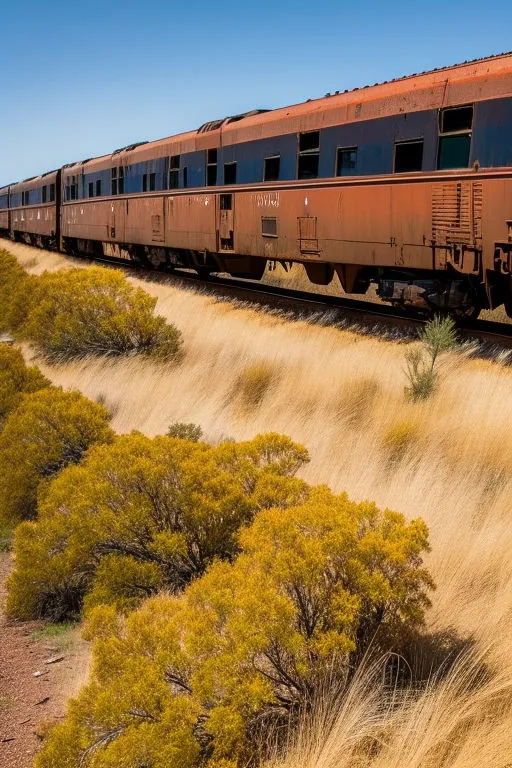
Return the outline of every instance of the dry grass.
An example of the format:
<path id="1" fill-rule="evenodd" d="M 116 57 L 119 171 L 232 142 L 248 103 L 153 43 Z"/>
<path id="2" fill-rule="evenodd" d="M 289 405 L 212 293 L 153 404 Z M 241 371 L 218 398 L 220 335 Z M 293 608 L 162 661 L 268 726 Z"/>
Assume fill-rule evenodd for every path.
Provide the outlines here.
<path id="1" fill-rule="evenodd" d="M 385 708 L 386 691 L 368 685 L 354 689 L 335 717 L 321 723 L 279 764 L 280 768 L 388 768 L 503 767 L 512 762 L 512 645 L 510 638 L 512 631 L 512 371 L 504 366 L 451 353 L 444 357 L 439 390 L 430 400 L 416 404 L 405 401 L 404 347 L 332 328 L 320 327 L 222 303 L 210 297 L 159 283 L 144 283 L 144 289 L 158 297 L 157 311 L 182 328 L 187 352 L 180 367 L 166 369 L 141 360 L 95 360 L 53 367 L 40 364 L 44 374 L 65 387 L 77 387 L 93 399 L 102 395 L 118 406 L 112 424 L 121 433 L 136 428 L 150 434 L 163 433 L 172 422 L 199 423 L 207 440 L 216 441 L 228 435 L 238 440 L 269 429 L 285 433 L 307 446 L 313 459 L 303 473 L 306 480 L 346 491 L 356 499 L 368 498 L 413 517 L 422 516 L 430 526 L 432 551 L 427 560 L 438 586 L 427 621 L 434 632 L 453 628 L 460 636 L 473 638 L 476 657 L 460 662 L 446 681 L 434 684 L 421 697 L 403 702 L 395 712 Z M 251 383 L 246 387 L 256 406 L 242 408 L 234 387 L 246 377 Z M 37 269 L 56 268 L 64 262 L 60 256 L 38 252 Z M 484 662 L 490 674 L 486 683 L 474 684 L 475 666 L 480 670 Z M 365 734 L 377 735 L 381 746 L 366 754 Z"/>

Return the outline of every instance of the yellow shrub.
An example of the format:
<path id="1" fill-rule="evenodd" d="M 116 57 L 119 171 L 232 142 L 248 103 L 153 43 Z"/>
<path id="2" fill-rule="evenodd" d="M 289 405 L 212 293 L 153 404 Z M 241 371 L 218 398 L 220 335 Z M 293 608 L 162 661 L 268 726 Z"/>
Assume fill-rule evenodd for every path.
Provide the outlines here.
<path id="1" fill-rule="evenodd" d="M 394 462 L 398 462 L 404 459 L 418 444 L 420 435 L 420 427 L 418 423 L 414 421 L 401 421 L 393 424 L 384 434 L 382 440 L 382 446 L 390 461 Z"/>
<path id="2" fill-rule="evenodd" d="M 276 371 L 271 365 L 264 361 L 249 365 L 239 376 L 235 386 L 235 392 L 244 408 L 255 408 L 260 405 L 268 390 L 276 377 Z"/>

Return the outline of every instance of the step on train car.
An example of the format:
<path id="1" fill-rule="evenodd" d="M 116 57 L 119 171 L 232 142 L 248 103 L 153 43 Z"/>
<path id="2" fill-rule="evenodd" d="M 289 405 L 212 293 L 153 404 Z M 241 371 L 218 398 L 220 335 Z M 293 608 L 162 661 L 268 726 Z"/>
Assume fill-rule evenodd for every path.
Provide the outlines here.
<path id="1" fill-rule="evenodd" d="M 338 92 L 294 106 L 269 111 L 259 110 L 205 123 L 196 130 L 154 142 L 134 144 L 104 156 L 67 165 L 60 170 L 0 190 L 0 228 L 14 239 L 92 256 L 113 255 L 143 264 L 190 267 L 204 274 L 222 271 L 238 277 L 261 278 L 268 263 L 302 263 L 311 282 L 325 286 L 337 275 L 345 292 L 364 294 L 373 281 L 381 297 L 388 302 L 471 316 L 502 304 L 512 317 L 512 54 L 505 54 L 342 93 Z"/>

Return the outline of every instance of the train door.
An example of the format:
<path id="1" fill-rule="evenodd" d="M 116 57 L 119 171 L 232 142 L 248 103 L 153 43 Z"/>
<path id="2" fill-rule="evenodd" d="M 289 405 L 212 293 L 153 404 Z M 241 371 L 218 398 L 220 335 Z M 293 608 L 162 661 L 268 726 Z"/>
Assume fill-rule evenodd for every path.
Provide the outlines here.
<path id="1" fill-rule="evenodd" d="M 230 193 L 217 195 L 217 246 L 219 252 L 234 252 L 234 195 Z"/>
<path id="2" fill-rule="evenodd" d="M 163 243 L 165 238 L 165 223 L 164 202 L 164 198 L 160 197 L 151 201 L 152 205 L 151 220 L 151 241 L 154 243 Z"/>

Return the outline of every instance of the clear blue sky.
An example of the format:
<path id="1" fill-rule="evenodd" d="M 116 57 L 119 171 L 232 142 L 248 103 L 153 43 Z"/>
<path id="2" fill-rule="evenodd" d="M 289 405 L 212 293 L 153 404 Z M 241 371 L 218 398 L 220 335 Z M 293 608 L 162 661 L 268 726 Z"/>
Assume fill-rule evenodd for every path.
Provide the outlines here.
<path id="1" fill-rule="evenodd" d="M 273 108 L 342 90 L 512 49 L 512 4 L 499 0 L 484 3 L 474 0 L 430 0 L 425 3 L 323 0 L 268 0 L 250 1 L 208 0 L 118 2 L 114 0 L 4 0 L 0 14 L 0 57 L 2 73 L 0 89 L 0 185 L 49 170 L 70 162 L 106 153 L 137 140 L 152 140 L 197 127 L 205 121 L 255 108 Z"/>

